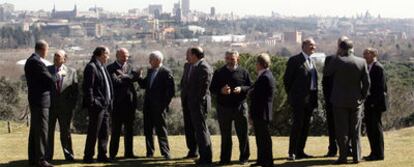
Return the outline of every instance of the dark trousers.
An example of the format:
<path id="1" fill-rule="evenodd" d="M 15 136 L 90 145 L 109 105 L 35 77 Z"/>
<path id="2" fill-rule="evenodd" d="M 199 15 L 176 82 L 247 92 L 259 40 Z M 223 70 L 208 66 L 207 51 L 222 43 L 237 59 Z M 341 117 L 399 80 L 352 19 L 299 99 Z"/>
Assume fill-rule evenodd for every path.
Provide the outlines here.
<path id="1" fill-rule="evenodd" d="M 221 153 L 220 160 L 223 162 L 230 162 L 231 158 L 232 150 L 232 125 L 234 120 L 236 133 L 239 141 L 239 147 L 240 153 L 239 160 L 241 161 L 248 160 L 250 155 L 248 135 L 248 122 L 247 109 L 247 105 L 248 104 L 244 103 L 234 107 L 226 107 L 219 104 L 217 106 L 218 121 L 219 123 L 221 135 Z"/>
<path id="2" fill-rule="evenodd" d="M 307 140 L 310 123 L 310 119 L 312 115 L 314 108 L 310 104 L 306 104 L 302 106 L 292 106 L 293 108 L 293 122 L 290 135 L 289 144 L 289 149 L 288 153 L 291 154 L 295 154 L 297 155 L 304 154 L 304 149 L 306 144 L 306 140 Z"/>
<path id="3" fill-rule="evenodd" d="M 327 123 L 328 132 L 329 140 L 328 153 L 331 154 L 336 154 L 337 152 L 337 145 L 335 133 L 335 128 L 333 112 L 333 107 L 331 102 L 326 101 L 325 107 Z"/>
<path id="4" fill-rule="evenodd" d="M 272 142 L 271 137 L 269 133 L 269 123 L 268 121 L 260 120 L 253 120 L 253 124 L 255 132 L 257 149 L 257 163 L 262 165 L 263 166 L 267 167 L 275 165 L 273 163 Z"/>
<path id="5" fill-rule="evenodd" d="M 98 140 L 98 159 L 106 157 L 108 141 L 109 121 L 109 114 L 107 110 L 108 109 L 98 110 L 91 110 L 91 108 L 88 112 L 89 116 L 89 120 L 88 129 L 85 147 L 84 154 L 84 159 L 92 159 L 94 155 L 95 151 L 95 148 L 96 140 Z"/>
<path id="6" fill-rule="evenodd" d="M 161 111 L 151 110 L 150 108 L 146 108 L 144 112 L 144 135 L 145 133 L 147 155 L 153 155 L 155 150 L 154 145 L 154 140 L 153 136 L 154 128 L 158 138 L 159 148 L 160 146 L 161 155 L 165 156 L 169 156 L 170 154 L 170 150 L 168 140 L 168 135 L 166 123 L 166 111 Z"/>
<path id="7" fill-rule="evenodd" d="M 186 143 L 188 150 L 189 150 L 188 155 L 199 155 L 198 150 L 197 141 L 196 143 L 195 129 L 192 123 L 191 118 L 191 113 L 186 103 L 187 103 L 185 99 L 182 98 L 182 106 L 183 112 L 185 133 Z"/>
<path id="8" fill-rule="evenodd" d="M 207 115 L 206 108 L 200 107 L 197 109 L 190 110 L 191 114 L 191 119 L 192 123 L 194 126 L 195 130 L 195 134 L 200 156 L 199 161 L 202 162 L 211 163 L 212 161 L 212 148 L 210 136 L 210 131 L 209 133 L 207 122 L 206 124 Z"/>
<path id="9" fill-rule="evenodd" d="M 123 125 L 124 129 L 124 146 L 125 150 L 124 155 L 126 157 L 130 156 L 130 157 L 134 155 L 133 150 L 133 122 L 135 118 L 135 108 L 131 105 L 121 105 L 117 106 L 114 106 L 114 110 L 112 114 L 111 115 L 112 120 L 111 137 L 110 146 L 109 150 L 111 158 L 115 158 L 118 152 L 119 148 L 119 142 L 121 134 L 122 128 Z"/>
<path id="10" fill-rule="evenodd" d="M 30 122 L 30 128 L 28 146 L 28 155 L 29 163 L 33 164 L 37 164 L 40 161 L 45 159 L 45 155 L 47 143 L 48 123 L 49 112 L 49 108 L 43 108 L 35 106 L 30 106 L 31 117 Z"/>
<path id="11" fill-rule="evenodd" d="M 370 156 L 374 156 L 378 158 L 384 158 L 384 145 L 383 128 L 381 119 L 382 115 L 382 111 L 369 110 L 365 110 L 364 113 L 364 119 L 366 126 L 367 134 L 370 145 L 371 151 Z"/>
<path id="12" fill-rule="evenodd" d="M 54 151 L 54 141 L 56 122 L 59 122 L 60 138 L 61 144 L 65 158 L 66 159 L 73 159 L 74 155 L 72 147 L 72 142 L 71 137 L 70 126 L 73 115 L 73 110 L 69 110 L 62 108 L 56 108 L 52 107 L 49 114 L 49 123 L 48 142 L 48 146 L 46 152 L 46 159 L 51 160 L 53 159 Z"/>
<path id="13" fill-rule="evenodd" d="M 348 143 L 351 139 L 352 151 L 352 156 L 354 161 L 360 161 L 361 157 L 361 151 L 360 138 L 361 128 L 362 116 L 360 108 L 355 107 L 355 108 L 334 107 L 334 115 L 336 138 L 338 143 L 339 149 L 339 158 L 338 160 L 342 161 L 346 161 L 349 150 L 349 145 Z"/>

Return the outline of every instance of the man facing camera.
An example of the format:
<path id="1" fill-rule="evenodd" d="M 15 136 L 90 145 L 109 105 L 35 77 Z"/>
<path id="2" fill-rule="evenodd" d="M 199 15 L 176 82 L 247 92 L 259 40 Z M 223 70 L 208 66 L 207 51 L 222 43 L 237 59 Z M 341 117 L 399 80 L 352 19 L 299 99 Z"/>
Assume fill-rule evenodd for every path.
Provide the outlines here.
<path id="1" fill-rule="evenodd" d="M 273 161 L 272 146 L 272 142 L 269 130 L 270 123 L 272 119 L 273 100 L 275 89 L 275 81 L 272 73 L 269 68 L 271 64 L 271 60 L 269 54 L 263 53 L 257 57 L 256 68 L 258 75 L 256 82 L 252 86 L 250 94 L 251 103 L 250 108 L 250 119 L 252 120 L 256 138 L 257 152 L 257 162 L 250 166 L 256 166 L 271 167 L 274 165 Z"/>
<path id="2" fill-rule="evenodd" d="M 88 109 L 89 120 L 83 161 L 86 163 L 91 163 L 95 162 L 93 158 L 95 151 L 96 140 L 98 139 L 98 154 L 97 161 L 107 163 L 112 161 L 106 155 L 107 151 L 109 124 L 109 114 L 112 109 L 112 101 L 114 93 L 111 78 L 105 66 L 109 57 L 109 49 L 103 46 L 99 46 L 94 50 L 93 55 L 90 61 L 86 66 L 84 71 L 83 92 L 83 106 Z"/>
<path id="3" fill-rule="evenodd" d="M 54 65 L 48 66 L 48 69 L 51 74 L 56 77 L 56 81 L 51 92 L 51 105 L 49 117 L 48 147 L 46 153 L 46 157 L 49 161 L 53 159 L 54 149 L 54 138 L 56 123 L 58 120 L 60 131 L 60 138 L 61 144 L 66 161 L 74 161 L 74 155 L 72 147 L 72 142 L 70 128 L 71 123 L 73 116 L 74 110 L 76 106 L 79 94 L 77 73 L 76 70 L 65 65 L 68 58 L 64 50 L 58 50 L 54 55 Z"/>
<path id="4" fill-rule="evenodd" d="M 227 51 L 225 55 L 226 65 L 215 71 L 212 80 L 210 91 L 217 96 L 217 112 L 221 135 L 221 149 L 220 164 L 229 164 L 231 160 L 232 144 L 232 125 L 234 121 L 236 131 L 239 142 L 239 150 L 240 152 L 239 161 L 242 165 L 246 163 L 250 155 L 248 136 L 248 122 L 246 96 L 251 84 L 250 77 L 247 71 L 238 65 L 239 55 L 237 51 Z"/>
<path id="5" fill-rule="evenodd" d="M 111 116 L 112 122 L 112 126 L 110 146 L 109 150 L 111 160 L 115 159 L 118 152 L 119 146 L 119 141 L 123 125 L 125 134 L 124 137 L 124 158 L 134 158 L 133 147 L 133 124 L 135 117 L 135 112 L 137 105 L 137 94 L 133 82 L 137 81 L 138 77 L 138 73 L 134 72 L 130 63 L 128 63 L 129 53 L 127 49 L 123 48 L 116 51 L 116 61 L 106 67 L 113 84 L 114 94 L 113 110 Z"/>
<path id="6" fill-rule="evenodd" d="M 141 88 L 145 89 L 144 110 L 143 108 L 144 118 L 144 131 L 146 142 L 146 151 L 147 149 L 146 157 L 150 158 L 153 157 L 154 151 L 154 143 L 153 134 L 154 128 L 158 138 L 159 145 L 161 152 L 162 156 L 166 159 L 171 159 L 170 148 L 169 148 L 167 127 L 166 122 L 168 107 L 175 92 L 174 78 L 173 78 L 172 73 L 168 68 L 164 67 L 162 63 L 164 58 L 163 54 L 159 51 L 155 51 L 150 53 L 149 58 L 149 62 L 152 68 L 148 69 L 146 78 L 139 77 L 138 82 Z M 142 70 L 140 73 L 142 74 Z"/>

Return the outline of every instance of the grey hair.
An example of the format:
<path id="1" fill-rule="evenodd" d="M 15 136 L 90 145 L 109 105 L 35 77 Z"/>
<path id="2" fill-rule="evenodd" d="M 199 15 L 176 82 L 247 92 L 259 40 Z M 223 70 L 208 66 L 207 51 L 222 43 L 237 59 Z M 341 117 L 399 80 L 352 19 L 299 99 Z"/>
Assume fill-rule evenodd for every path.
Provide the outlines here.
<path id="1" fill-rule="evenodd" d="M 302 42 L 302 49 L 306 44 L 315 43 L 315 40 L 311 37 L 307 37 L 309 38 L 305 38 Z"/>
<path id="2" fill-rule="evenodd" d="M 239 52 L 235 50 L 229 50 L 225 52 L 225 56 L 230 55 L 234 55 L 239 56 Z"/>
<path id="3" fill-rule="evenodd" d="M 262 67 L 267 68 L 269 68 L 271 64 L 271 62 L 270 55 L 266 53 L 262 53 L 258 55 L 257 58 L 257 63 L 259 63 Z"/>
<path id="4" fill-rule="evenodd" d="M 40 41 L 36 41 L 35 46 L 35 51 L 39 51 L 46 48 L 47 46 L 48 48 L 48 43 L 44 40 L 38 40 Z"/>
<path id="5" fill-rule="evenodd" d="M 149 59 L 154 58 L 156 59 L 161 61 L 159 62 L 162 62 L 164 58 L 163 54 L 159 51 L 157 50 L 152 52 L 151 52 L 149 56 L 151 58 Z"/>

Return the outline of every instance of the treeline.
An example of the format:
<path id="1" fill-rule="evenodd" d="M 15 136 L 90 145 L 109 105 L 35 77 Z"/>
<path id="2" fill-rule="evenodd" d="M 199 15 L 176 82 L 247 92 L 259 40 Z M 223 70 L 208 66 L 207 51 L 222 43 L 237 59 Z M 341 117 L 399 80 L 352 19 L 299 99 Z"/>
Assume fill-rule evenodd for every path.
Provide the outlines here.
<path id="1" fill-rule="evenodd" d="M 414 64 L 406 62 L 383 62 L 386 71 L 388 87 L 388 92 L 389 110 L 383 115 L 383 125 L 386 130 L 401 128 L 414 125 Z M 287 96 L 284 90 L 283 81 L 283 76 L 286 66 L 287 58 L 279 56 L 272 56 L 272 64 L 271 69 L 276 80 L 276 87 L 273 112 L 273 119 L 271 129 L 272 135 L 288 135 L 291 127 L 291 110 L 287 102 Z M 0 119 L 5 120 L 17 120 L 24 116 L 23 112 L 27 103 L 27 98 L 24 81 L 11 81 L 1 77 L 0 82 Z M 167 124 L 170 134 L 176 135 L 184 133 L 183 119 L 179 91 L 177 91 L 176 96 L 170 105 L 170 112 L 168 113 Z M 322 95 L 322 91 L 319 91 L 319 107 L 313 114 L 310 130 L 310 135 L 323 135 L 327 133 L 325 112 L 323 106 L 324 103 Z M 81 100 L 79 100 L 75 113 L 72 130 L 77 133 L 85 133 L 87 129 L 87 110 L 81 108 Z M 143 134 L 143 118 L 142 109 L 144 97 L 144 91 L 139 89 L 138 85 L 136 85 L 138 93 L 138 108 L 136 112 L 135 127 L 135 134 L 139 135 Z M 256 78 L 255 65 L 255 57 L 250 54 L 241 54 L 240 59 L 240 65 L 248 70 L 251 75 L 253 82 Z M 183 64 L 171 58 L 167 60 L 163 63 L 173 71 L 177 88 L 182 75 Z M 207 121 L 212 134 L 219 134 L 219 130 L 215 108 L 215 101 L 213 96 L 213 102 L 212 111 L 209 113 Z M 222 60 L 212 65 L 216 69 L 225 64 Z M 78 71 L 80 84 L 82 82 L 82 68 Z M 322 71 L 320 65 L 318 71 Z M 322 90 L 320 83 L 319 90 Z"/>
<path id="2" fill-rule="evenodd" d="M 0 48 L 10 48 L 27 47 L 32 45 L 34 40 L 34 37 L 30 31 L 25 32 L 20 28 L 2 27 L 0 30 Z"/>

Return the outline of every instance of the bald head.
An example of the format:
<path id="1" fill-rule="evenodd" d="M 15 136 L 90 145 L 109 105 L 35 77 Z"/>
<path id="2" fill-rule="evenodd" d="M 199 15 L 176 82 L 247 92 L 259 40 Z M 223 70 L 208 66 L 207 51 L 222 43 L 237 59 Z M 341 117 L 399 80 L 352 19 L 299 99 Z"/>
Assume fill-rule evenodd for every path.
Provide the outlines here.
<path id="1" fill-rule="evenodd" d="M 346 40 L 348 40 L 350 39 L 346 36 L 342 36 L 339 38 L 338 39 L 337 44 L 339 48 L 340 43 Z"/>
<path id="2" fill-rule="evenodd" d="M 310 56 L 311 55 L 314 53 L 315 53 L 316 49 L 316 43 L 313 38 L 305 38 L 307 39 L 303 40 L 302 44 L 302 48 L 303 52 Z"/>
<path id="3" fill-rule="evenodd" d="M 44 40 L 40 40 L 36 42 L 35 47 L 35 53 L 39 55 L 40 57 L 45 58 L 47 55 L 49 47 L 47 42 Z"/>
<path id="4" fill-rule="evenodd" d="M 126 63 L 128 61 L 129 57 L 129 51 L 125 48 L 121 48 L 117 50 L 116 55 L 117 61 L 122 64 Z"/>

